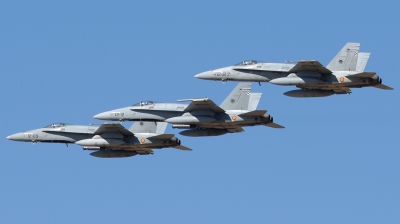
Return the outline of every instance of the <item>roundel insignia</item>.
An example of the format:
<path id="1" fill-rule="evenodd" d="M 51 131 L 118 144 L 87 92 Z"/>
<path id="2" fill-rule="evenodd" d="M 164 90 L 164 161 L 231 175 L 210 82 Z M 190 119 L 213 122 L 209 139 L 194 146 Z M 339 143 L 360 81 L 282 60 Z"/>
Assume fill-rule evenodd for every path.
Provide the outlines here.
<path id="1" fill-rule="evenodd" d="M 344 77 L 341 77 L 340 80 L 340 82 L 344 82 Z"/>
<path id="2" fill-rule="evenodd" d="M 145 141 L 144 137 L 143 139 L 142 137 L 140 140 L 141 143 L 144 143 Z"/>
<path id="3" fill-rule="evenodd" d="M 234 114 L 232 117 L 232 120 L 236 120 L 237 118 Z"/>

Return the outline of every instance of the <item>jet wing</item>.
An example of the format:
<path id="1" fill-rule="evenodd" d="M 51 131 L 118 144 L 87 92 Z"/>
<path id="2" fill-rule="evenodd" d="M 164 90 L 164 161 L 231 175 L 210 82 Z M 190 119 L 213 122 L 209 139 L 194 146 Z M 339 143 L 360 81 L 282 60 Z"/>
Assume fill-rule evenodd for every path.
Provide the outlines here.
<path id="1" fill-rule="evenodd" d="M 178 102 L 191 101 L 191 103 L 187 106 L 183 112 L 189 112 L 197 110 L 210 110 L 216 113 L 222 113 L 226 111 L 224 110 L 218 106 L 211 100 L 207 98 L 200 98 L 198 99 L 188 99 L 178 100 Z"/>
<path id="2" fill-rule="evenodd" d="M 382 89 L 387 90 L 393 90 L 393 88 L 382 84 L 377 84 L 379 85 L 374 85 L 373 87 Z"/>
<path id="3" fill-rule="evenodd" d="M 173 148 L 181 150 L 190 151 L 192 151 L 192 149 L 186 147 L 181 145 L 177 145 L 179 146 L 174 146 Z"/>
<path id="4" fill-rule="evenodd" d="M 285 127 L 275 123 L 269 123 L 267 124 L 263 124 L 266 126 L 273 128 L 285 128 Z"/>
<path id="5" fill-rule="evenodd" d="M 119 133 L 125 136 L 133 136 L 134 134 L 123 127 L 122 125 L 118 124 L 103 124 L 92 134 L 99 135 L 106 133 Z"/>
<path id="6" fill-rule="evenodd" d="M 302 71 L 314 71 L 318 72 L 322 74 L 331 74 L 332 72 L 328 69 L 323 66 L 320 62 L 316 61 L 312 60 L 314 61 L 301 61 L 296 64 L 292 69 L 287 72 L 292 73 L 296 73 Z"/>

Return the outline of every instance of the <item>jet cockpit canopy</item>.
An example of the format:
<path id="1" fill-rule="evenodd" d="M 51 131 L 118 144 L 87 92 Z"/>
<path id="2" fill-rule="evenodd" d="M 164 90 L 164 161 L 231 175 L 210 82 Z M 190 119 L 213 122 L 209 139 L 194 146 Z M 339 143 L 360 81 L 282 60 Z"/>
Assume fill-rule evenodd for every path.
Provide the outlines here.
<path id="1" fill-rule="evenodd" d="M 235 64 L 235 66 L 250 65 L 252 65 L 260 63 L 260 61 L 252 60 L 247 60 L 243 61 L 237 64 Z"/>
<path id="2" fill-rule="evenodd" d="M 141 102 L 131 105 L 134 106 L 141 106 L 152 105 L 156 103 L 157 103 L 159 102 L 151 101 L 139 101 Z"/>
<path id="3" fill-rule="evenodd" d="M 44 127 L 45 128 L 52 128 L 63 127 L 68 125 L 70 124 L 62 123 L 53 123 Z"/>

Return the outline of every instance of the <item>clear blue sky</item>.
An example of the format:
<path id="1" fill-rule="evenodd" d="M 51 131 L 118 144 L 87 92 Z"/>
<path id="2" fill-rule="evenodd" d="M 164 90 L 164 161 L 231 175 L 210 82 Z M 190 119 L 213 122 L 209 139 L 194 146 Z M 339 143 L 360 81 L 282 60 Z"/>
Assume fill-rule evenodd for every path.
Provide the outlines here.
<path id="1" fill-rule="evenodd" d="M 163 1 L 3 1 L 0 7 L 0 93 L 2 104 L 1 114 L 0 199 L 0 223 L 279 223 L 400 223 L 400 202 L 399 91 L 400 75 L 398 63 L 400 49 L 398 24 L 400 20 L 398 1 L 334 1 L 217 1 L 213 2 Z M 172 103 L 181 98 L 209 97 L 219 104 L 236 84 L 198 80 L 192 77 L 200 72 L 234 64 L 247 58 L 278 63 L 287 60 L 314 59 L 326 65 L 346 42 L 360 42 L 362 51 L 373 53 L 365 70 L 377 72 L 394 91 L 388 91 L 372 88 L 354 89 L 352 94 L 312 99 L 287 98 L 282 93 L 295 88 L 267 84 L 253 85 L 253 92 L 264 93 L 258 109 L 267 109 L 278 123 L 287 127 L 282 130 L 260 127 L 246 128 L 244 133 L 205 138 L 180 137 L 184 145 L 193 148 L 192 153 L 171 149 L 156 150 L 154 156 L 139 156 L 123 159 L 97 159 L 76 145 L 24 143 L 9 141 L 4 137 L 14 133 L 42 127 L 53 122 L 64 122 L 78 124 L 99 123 L 91 117 L 103 111 L 126 106 L 146 99 Z M 169 127 L 166 131 L 176 134 L 180 132 Z"/>

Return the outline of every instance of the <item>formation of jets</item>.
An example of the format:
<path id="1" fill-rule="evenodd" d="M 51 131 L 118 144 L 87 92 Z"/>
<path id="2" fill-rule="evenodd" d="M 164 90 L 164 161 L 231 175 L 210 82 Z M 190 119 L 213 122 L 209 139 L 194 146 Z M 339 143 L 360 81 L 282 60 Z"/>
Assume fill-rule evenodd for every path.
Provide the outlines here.
<path id="1" fill-rule="evenodd" d="M 360 43 L 347 43 L 325 68 L 317 61 L 299 61 L 295 64 L 287 63 L 269 63 L 252 60 L 247 60 L 233 66 L 226 67 L 200 73 L 194 77 L 207 80 L 232 81 L 241 81 L 218 107 L 210 98 L 198 98 L 178 100 L 178 102 L 189 102 L 188 104 L 178 103 L 160 103 L 153 101 L 142 101 L 133 105 L 100 113 L 94 116 L 95 119 L 113 121 L 134 121 L 133 125 L 128 129 L 117 123 L 84 126 L 61 123 L 54 123 L 45 127 L 15 134 L 8 136 L 7 139 L 16 141 L 62 143 L 68 144 L 72 143 L 82 146 L 84 150 L 95 150 L 90 155 L 102 158 L 114 158 L 153 154 L 153 149 L 172 148 L 183 150 L 192 150 L 181 145 L 181 141 L 172 134 L 164 134 L 165 130 L 168 124 L 177 129 L 185 129 L 179 134 L 191 137 L 216 136 L 243 131 L 243 127 L 261 125 L 273 128 L 285 128 L 274 122 L 273 117 L 264 110 L 256 110 L 263 93 L 251 93 L 251 82 L 268 82 L 278 85 L 293 85 L 301 89 L 289 91 L 283 94 L 293 97 L 323 97 L 338 94 L 351 94 L 350 88 L 358 88 L 370 86 L 391 91 L 392 88 L 382 84 L 382 79 L 373 72 L 364 72 L 370 53 L 359 52 Z"/>

